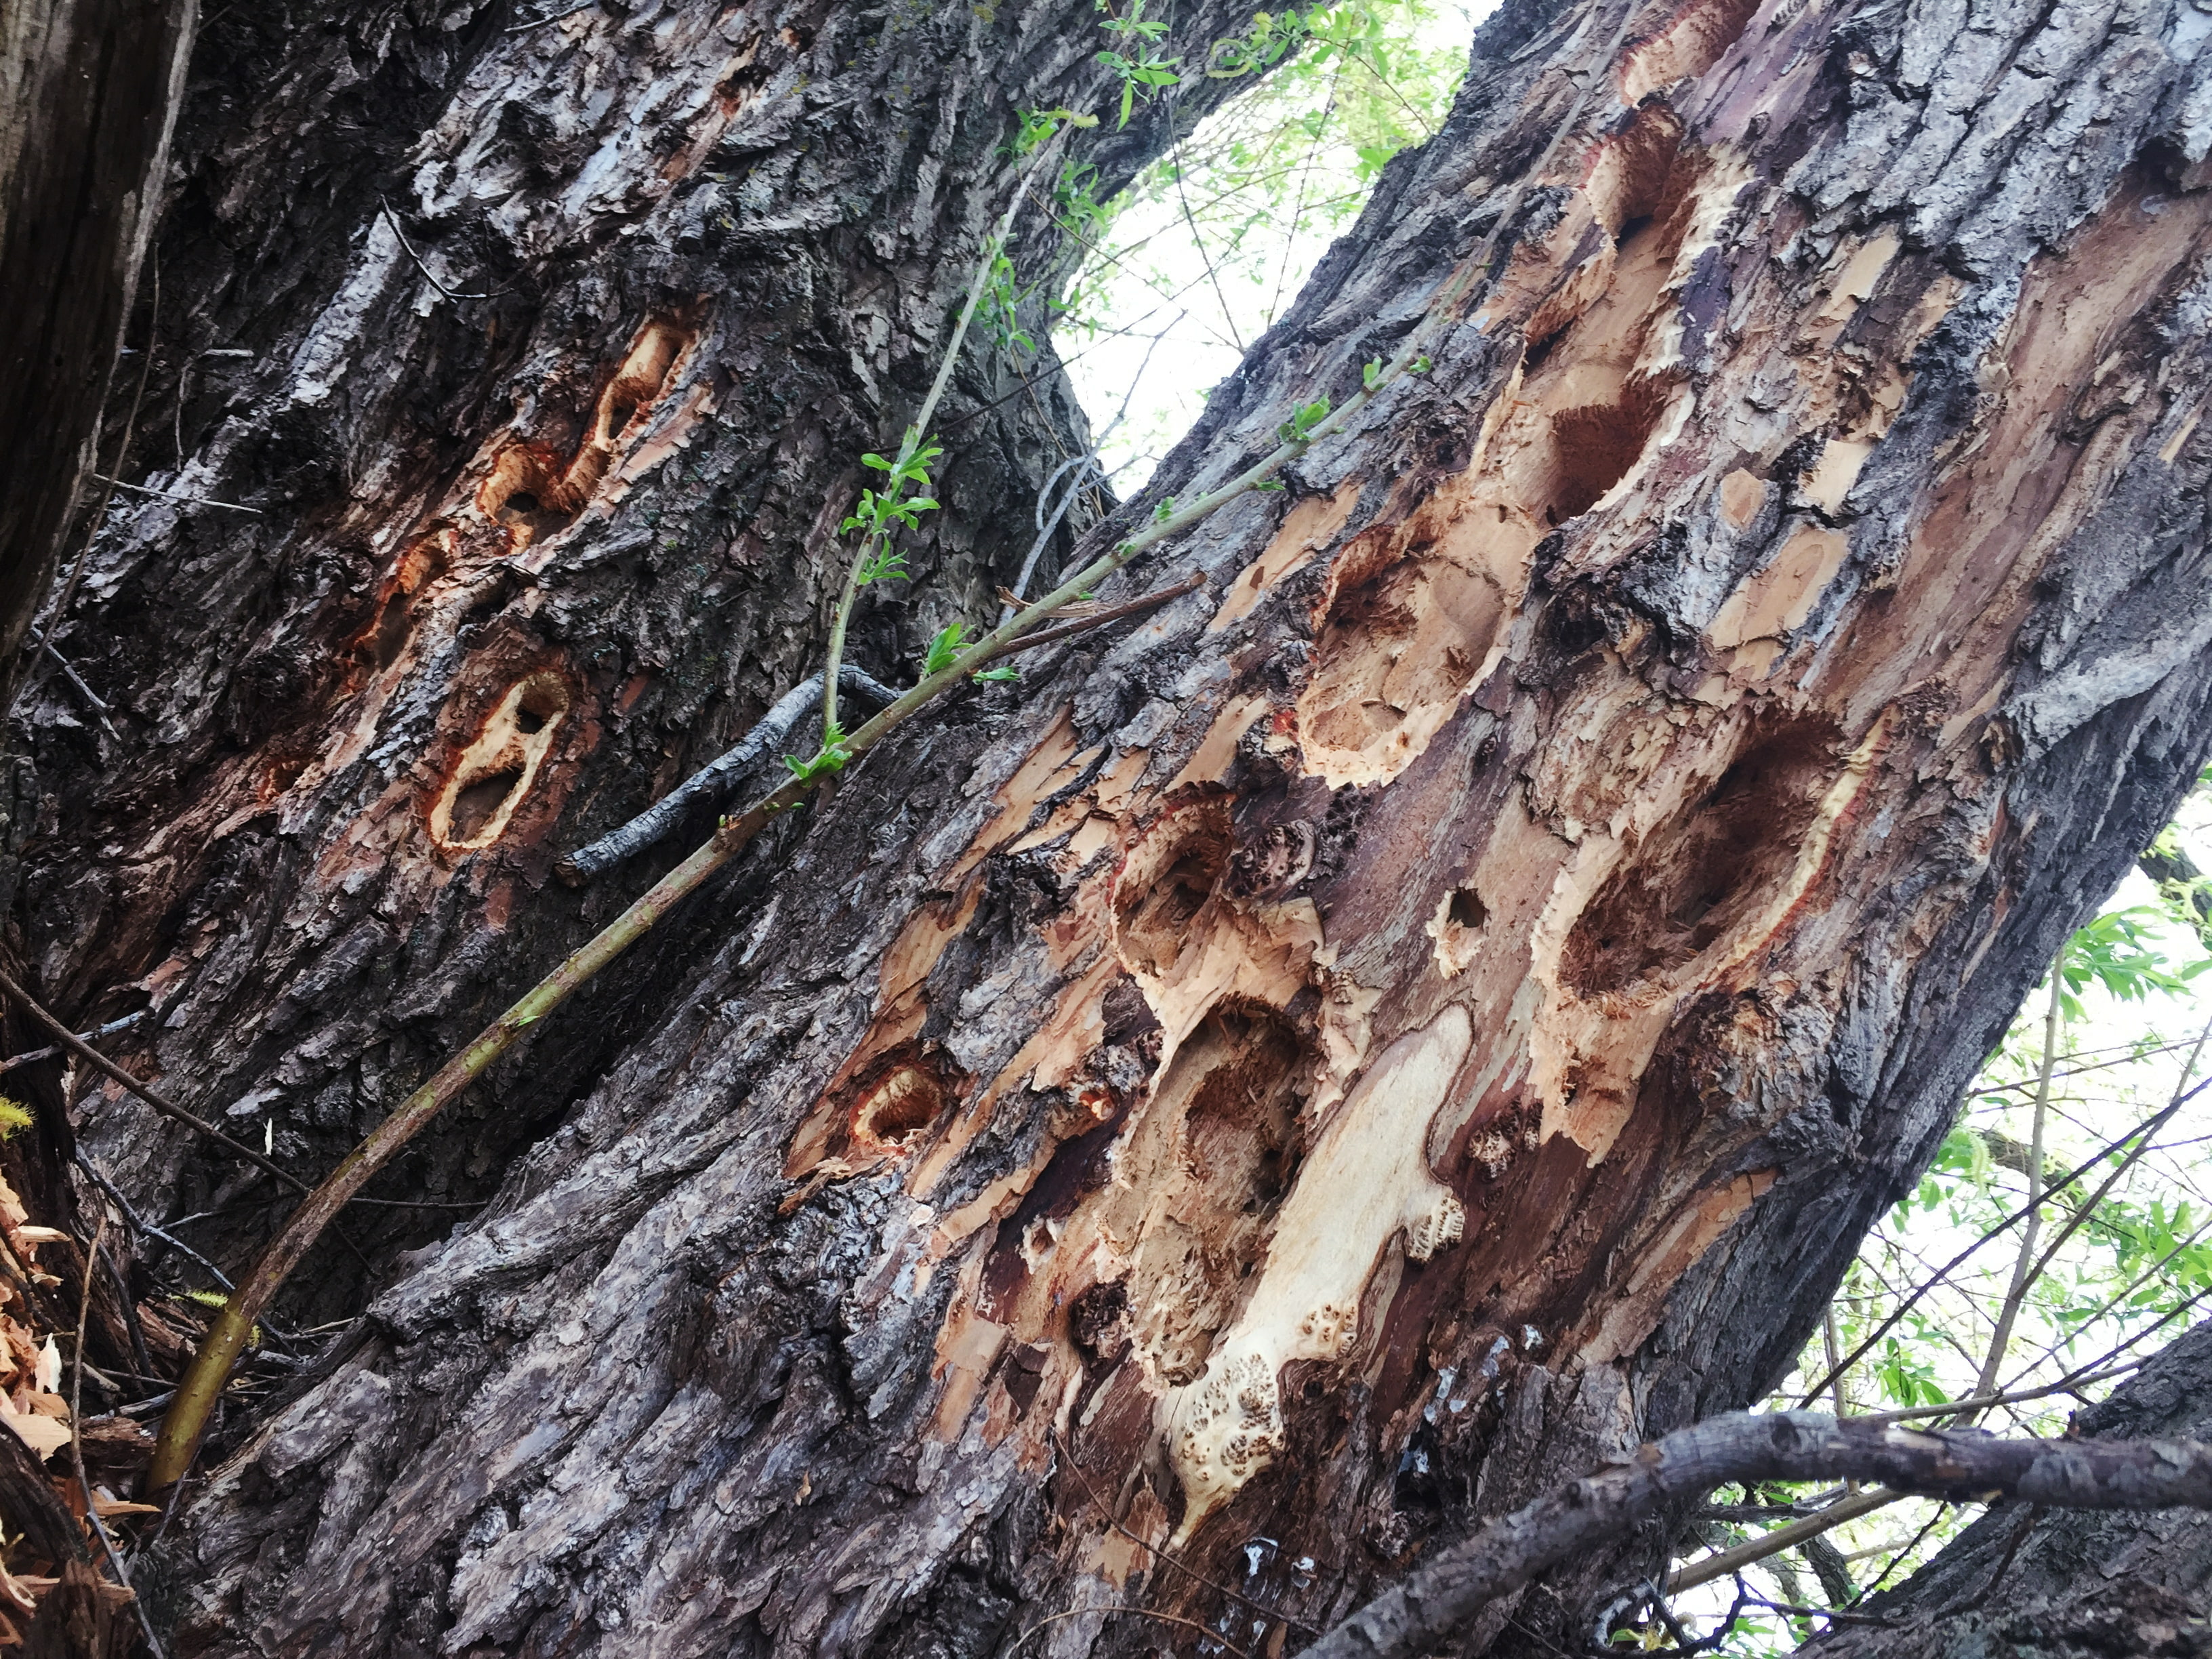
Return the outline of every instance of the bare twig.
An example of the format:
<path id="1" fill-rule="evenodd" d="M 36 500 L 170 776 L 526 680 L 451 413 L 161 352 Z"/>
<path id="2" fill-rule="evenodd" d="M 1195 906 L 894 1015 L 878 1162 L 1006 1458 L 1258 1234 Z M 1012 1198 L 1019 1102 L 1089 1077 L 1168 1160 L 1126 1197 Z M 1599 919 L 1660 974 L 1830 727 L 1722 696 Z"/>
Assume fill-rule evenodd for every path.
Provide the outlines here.
<path id="1" fill-rule="evenodd" d="M 2191 1441 L 2008 1440 L 1971 1431 L 1927 1431 L 1793 1412 L 1721 1416 L 1644 1445 L 1626 1461 L 1565 1486 L 1445 1551 L 1305 1650 L 1308 1659 L 1409 1659 L 1446 1644 L 1482 1607 L 1526 1585 L 1542 1571 L 1610 1540 L 1672 1505 L 1725 1484 L 1743 1481 L 1851 1478 L 1879 1481 L 1893 1492 L 1986 1501 L 2000 1496 L 2055 1506 L 2101 1509 L 2212 1508 L 2212 1445 Z"/>
<path id="2" fill-rule="evenodd" d="M 128 456 L 138 414 L 150 373 L 156 343 L 160 302 L 159 256 L 157 246 L 149 252 L 150 296 L 147 343 L 139 375 L 112 464 L 119 471 Z M 102 494 L 66 580 L 47 611 L 48 625 L 35 635 L 41 647 L 45 647 L 54 628 L 65 620 L 89 562 L 93 547 L 104 526 L 112 495 Z M 43 677 L 28 667 L 19 669 L 9 682 L 4 713 L 0 713 L 0 724 L 11 718 L 25 690 L 43 683 Z M 97 461 L 97 430 L 93 440 L 93 460 Z"/>
<path id="3" fill-rule="evenodd" d="M 307 1184 L 207 1121 L 178 1106 L 86 1043 L 37 1002 L 5 970 L 0 970 L 0 990 L 13 999 L 38 1023 L 55 1036 L 58 1046 L 119 1084 L 163 1115 L 195 1130 L 298 1192 L 307 1194 L 313 1190 Z"/>
<path id="4" fill-rule="evenodd" d="M 4 1073 L 30 1063 L 51 1058 L 65 1051 L 58 1042 L 0 1060 L 0 1073 Z M 141 1009 L 97 1028 L 92 1031 L 76 1034 L 78 1041 L 88 1042 L 97 1037 L 113 1034 L 134 1024 L 143 1018 L 147 1011 Z"/>
<path id="5" fill-rule="evenodd" d="M 1236 350 L 1241 357 L 1246 349 L 1236 324 L 1212 258 L 1206 248 L 1193 213 L 1184 188 L 1182 139 L 1176 109 L 1170 110 L 1170 131 L 1174 133 L 1174 155 L 1171 165 L 1178 201 L 1183 218 L 1214 292 Z"/>
<path id="6" fill-rule="evenodd" d="M 1840 1364 L 1847 1368 L 1863 1358 L 1905 1317 L 1908 1312 L 1967 1260 L 2025 1218 L 2027 1212 L 2025 1206 L 2009 1213 L 1924 1280 L 1844 1357 Z M 2139 1137 L 2151 1137 L 2186 1103 L 2212 1086 L 2210 1079 L 2179 1094 L 2158 1113 L 2114 1138 L 2069 1171 L 2062 1180 L 2047 1183 L 2052 1190 L 2063 1190 L 2103 1160 Z M 1799 1405 L 1808 1406 L 1827 1390 L 1832 1377 L 1825 1374 L 1801 1395 Z"/>
<path id="7" fill-rule="evenodd" d="M 1054 644 L 1118 620 L 1145 612 L 1204 587 L 1205 579 L 1201 573 L 1193 572 L 1181 581 L 1133 599 L 1103 609 L 1079 620 L 1021 638 L 998 653 L 1001 657 Z"/>
<path id="8" fill-rule="evenodd" d="M 1755 1563 L 1817 1538 L 1844 1522 L 1885 1507 L 1911 1494 L 1875 1487 L 1847 1494 L 1817 1513 L 1793 1522 L 1736 1546 L 1706 1557 L 1668 1575 L 1668 1590 L 1677 1592 L 1734 1574 Z"/>
<path id="9" fill-rule="evenodd" d="M 1981 1589 L 1972 1595 L 1940 1608 L 1935 1617 L 1944 1618 L 1975 1610 L 1984 1605 L 2007 1573 L 2036 1520 L 2045 1512 L 2042 1505 L 2030 1504 L 2023 1506 L 2015 1520 L 2003 1554 Z"/>
<path id="10" fill-rule="evenodd" d="M 1868 1584 L 1861 1589 L 1854 1604 L 1860 1605 L 1881 1589 L 1898 1569 L 1927 1539 L 1942 1522 L 1948 1505 L 1938 1504 L 1932 1510 L 1924 1522 L 1902 1546 L 1893 1550 L 1881 1572 Z"/>
<path id="11" fill-rule="evenodd" d="M 1184 1562 L 1178 1554 L 1150 1542 L 1124 1523 L 1108 1505 L 1056 1428 L 1047 1430 L 1069 1469 L 1082 1485 L 1091 1504 L 1103 1516 L 1110 1528 L 1158 1561 L 1206 1589 L 1240 1603 L 1252 1612 L 1303 1630 L 1320 1633 L 1321 1627 L 1306 1623 L 1268 1606 L 1223 1583 L 1212 1578 Z"/>
<path id="12" fill-rule="evenodd" d="M 2093 1383 L 2121 1376 L 2141 1368 L 2138 1361 L 2037 1388 L 1976 1395 L 1931 1406 L 1869 1413 L 1864 1420 L 1881 1422 L 1903 1422 L 1923 1418 L 1960 1416 L 1978 1413 L 1996 1407 L 2025 1402 L 2062 1394 L 2072 1394 Z"/>
<path id="13" fill-rule="evenodd" d="M 79 1146 L 75 1152 L 75 1163 L 121 1211 L 128 1225 L 141 1234 L 160 1240 L 198 1265 L 227 1292 L 235 1293 L 235 1283 L 213 1261 L 162 1228 L 147 1221 L 134 1209 L 121 1191 L 91 1163 Z M 298 1346 L 289 1335 L 266 1320 L 259 1322 L 276 1346 L 291 1353 Z M 149 1375 L 142 1380 L 166 1381 Z"/>
<path id="14" fill-rule="evenodd" d="M 585 0 L 585 3 L 576 5 L 516 25 L 507 27 L 502 33 L 513 34 L 528 32 L 583 11 L 596 9 L 600 0 Z"/>
<path id="15" fill-rule="evenodd" d="M 2030 1286 L 2039 1275 L 2041 1266 L 2036 1260 L 2044 1194 L 2044 1149 L 2051 1075 L 2056 1061 L 2061 1018 L 2065 949 L 2063 944 L 2050 969 L 2050 990 L 2044 1026 L 2044 1040 L 2033 1115 L 2027 1176 L 2028 1185 L 2027 1213 L 2012 1279 L 2000 1309 L 1973 1394 L 1984 1395 L 1997 1391 L 1998 1379 L 2017 1316 Z"/>
<path id="16" fill-rule="evenodd" d="M 97 1222 L 92 1245 L 85 1258 L 82 1287 L 74 1344 L 74 1362 L 70 1405 L 72 1462 L 85 1504 L 87 1519 L 91 1522 L 117 1582 L 128 1592 L 148 1647 L 156 1659 L 163 1659 L 164 1653 L 143 1602 L 132 1589 L 129 1574 L 99 1511 L 98 1502 L 83 1460 L 81 1430 L 81 1401 L 84 1361 L 83 1352 L 88 1324 L 93 1271 L 104 1240 L 107 1219 L 102 1215 Z"/>
<path id="17" fill-rule="evenodd" d="M 1824 1619 L 1839 1625 L 1854 1625 L 1890 1628 L 1897 1621 L 1884 1616 L 1858 1613 L 1836 1609 L 1774 1601 L 1747 1595 L 1744 1604 L 1795 1617 Z"/>
<path id="18" fill-rule="evenodd" d="M 386 199 L 380 194 L 380 204 L 401 246 L 424 276 L 441 295 L 451 301 L 480 301 L 499 296 L 512 291 L 511 286 L 483 292 L 471 293 L 452 290 L 432 271 L 409 240 L 396 212 Z"/>
<path id="19" fill-rule="evenodd" d="M 1027 1628 L 1007 1650 L 1007 1659 L 1013 1659 L 1013 1656 L 1041 1631 L 1060 1622 L 1095 1614 L 1105 1615 L 1130 1613 L 1194 1631 L 1238 1659 L 1249 1659 L 1244 1650 L 1226 1639 L 1224 1636 L 1201 1623 L 1183 1617 L 1128 1604 L 1106 1604 L 1069 1610 L 1048 1615 Z"/>
<path id="20" fill-rule="evenodd" d="M 101 728 L 111 739 L 120 739 L 109 717 L 111 707 L 90 688 L 70 662 L 53 646 L 42 631 L 33 631 L 33 643 L 58 666 L 66 679 L 93 709 Z"/>
<path id="21" fill-rule="evenodd" d="M 1153 336 L 1114 418 L 1093 441 L 1091 451 L 1057 467 L 1039 493 L 1034 520 L 1037 533 L 1022 563 L 1012 589 L 1017 595 L 1026 592 L 1044 549 L 1086 484 L 1085 472 L 1095 474 L 1101 485 L 1110 482 L 1123 468 L 1110 475 L 1103 471 L 1098 452 L 1125 419 L 1137 386 L 1141 382 L 1154 351 L 1168 330 Z M 1060 477 L 1073 468 L 1077 474 L 1058 499 L 1048 522 L 1043 507 Z M 1008 605 L 1001 608 L 1000 623 L 1009 620 L 1016 607 Z"/>
<path id="22" fill-rule="evenodd" d="M 2091 1194 L 2074 1212 L 2065 1225 L 2056 1233 L 2040 1257 L 2036 1260 L 2030 1272 L 2031 1279 L 2045 1272 L 2056 1254 L 2089 1218 L 2121 1179 L 2148 1154 L 2154 1139 L 2154 1132 L 2144 1135 Z M 2208 1042 L 2212 1040 L 2212 1021 L 2209 1021 L 2197 1037 L 2177 1082 L 2173 1100 L 2169 1104 L 2169 1111 L 2186 1097 L 2184 1092 Z"/>
<path id="23" fill-rule="evenodd" d="M 259 516 L 265 516 L 264 510 L 234 503 L 139 484 L 129 483 L 118 478 L 94 474 L 100 482 L 129 492 L 199 506 L 212 507 Z"/>

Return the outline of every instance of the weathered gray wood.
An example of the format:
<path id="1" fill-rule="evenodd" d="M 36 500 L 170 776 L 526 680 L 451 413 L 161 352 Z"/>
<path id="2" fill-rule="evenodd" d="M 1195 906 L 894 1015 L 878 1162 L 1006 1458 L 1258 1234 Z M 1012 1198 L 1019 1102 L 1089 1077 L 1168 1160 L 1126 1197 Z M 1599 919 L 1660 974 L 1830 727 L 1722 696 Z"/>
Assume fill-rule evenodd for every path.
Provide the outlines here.
<path id="1" fill-rule="evenodd" d="M 1368 212 L 1160 476 L 1185 498 L 1245 465 L 1295 408 L 1389 351 L 1595 76 L 1610 90 L 1523 202 L 1509 262 L 1421 378 L 1106 597 L 1204 571 L 1207 590 L 1035 659 L 878 751 L 490 1078 L 380 1192 L 491 1201 L 458 1229 L 363 1217 L 356 1235 L 392 1263 L 362 1322 L 289 1400 L 226 1434 L 170 1543 L 181 1645 L 222 1653 L 990 1653 L 1017 1639 L 1064 1658 L 1191 1644 L 1135 1604 L 1270 1651 L 1332 1621 L 1474 1516 L 1502 1514 L 1612 1452 L 1755 1396 L 1791 1359 L 1861 1232 L 1939 1143 L 1965 1080 L 2061 937 L 2126 869 L 2212 744 L 2205 527 L 2207 34 L 2189 0 L 2042 11 L 1773 3 L 1650 8 L 1625 64 L 1598 61 L 1617 13 L 1527 3 L 1493 20 L 1447 130 L 1389 171 Z M 281 1155 L 315 1169 L 635 888 L 562 892 L 547 871 L 707 759 L 816 663 L 839 514 L 924 380 L 973 240 L 1002 204 L 1012 109 L 1107 95 L 1085 10 L 893 12 L 586 11 L 515 36 L 497 13 L 364 13 L 334 34 L 249 9 L 217 26 L 187 118 L 165 260 L 208 343 L 257 352 L 152 401 L 191 465 L 149 481 L 270 509 L 264 520 L 153 500 L 103 544 L 70 640 L 122 735 L 97 737 L 57 690 L 32 711 L 39 784 L 21 886 L 46 989 L 81 1024 L 151 997 L 141 1060 L 188 1106 L 272 1121 Z M 1024 550 L 1029 490 L 1082 441 L 1062 383 L 981 356 L 963 374 L 921 580 L 862 620 L 858 660 L 881 678 L 955 616 L 981 618 Z M 93 1101 L 86 1142 L 133 1192 L 234 1210 L 216 1246 L 242 1255 L 276 1206 L 118 1101 Z M 1534 1652 L 1658 1547 L 1656 1534 L 1564 1569 L 1468 1638 Z M 302 1322 L 360 1306 L 356 1269 L 326 1246 L 288 1311 Z M 1165 141 L 1159 113 L 1084 137 L 1111 182 Z M 506 817 L 459 791 L 513 774 Z M 604 468 L 592 434 L 637 407 Z M 1242 17 L 1185 16 L 1184 48 Z"/>

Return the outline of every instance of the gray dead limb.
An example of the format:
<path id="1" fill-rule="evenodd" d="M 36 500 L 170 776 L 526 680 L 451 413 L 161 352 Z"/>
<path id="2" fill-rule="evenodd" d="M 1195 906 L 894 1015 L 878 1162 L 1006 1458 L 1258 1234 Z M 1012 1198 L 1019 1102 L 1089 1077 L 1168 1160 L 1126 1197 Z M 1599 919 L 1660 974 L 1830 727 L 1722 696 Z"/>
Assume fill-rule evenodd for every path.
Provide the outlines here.
<path id="1" fill-rule="evenodd" d="M 580 886 L 661 841 L 675 830 L 694 806 L 709 799 L 723 800 L 743 776 L 775 749 L 788 741 L 794 729 L 819 705 L 823 682 L 818 673 L 788 690 L 732 748 L 629 822 L 557 861 L 556 872 L 570 886 Z M 896 701 L 900 694 L 848 664 L 838 672 L 841 690 L 885 706 Z"/>
<path id="2" fill-rule="evenodd" d="M 1486 1526 L 1346 1620 L 1305 1650 L 1301 1659 L 1407 1659 L 1442 1648 L 1487 1603 L 1521 1589 L 1543 1571 L 1723 1485 L 1774 1480 L 1878 1481 L 1896 1492 L 1981 1503 L 2005 1498 L 2047 1506 L 2111 1510 L 2212 1509 L 2212 1445 L 2195 1441 L 2005 1439 L 1969 1430 L 1931 1431 L 1802 1412 L 1723 1415 L 1645 1444 L 1627 1461 L 1572 1482 Z"/>

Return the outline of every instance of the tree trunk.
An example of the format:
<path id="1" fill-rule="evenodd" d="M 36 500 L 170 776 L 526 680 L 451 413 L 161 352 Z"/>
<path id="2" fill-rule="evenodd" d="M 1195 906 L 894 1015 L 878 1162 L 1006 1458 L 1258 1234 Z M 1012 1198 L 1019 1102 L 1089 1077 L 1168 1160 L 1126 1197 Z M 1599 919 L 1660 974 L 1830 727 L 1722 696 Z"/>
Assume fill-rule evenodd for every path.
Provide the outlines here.
<path id="1" fill-rule="evenodd" d="M 94 468 L 100 414 L 153 222 L 195 17 L 193 0 L 0 0 L 0 287 L 12 313 L 0 352 L 0 454 L 8 457 L 9 486 L 0 493 L 0 655 L 15 656 L 45 591 Z"/>
<path id="2" fill-rule="evenodd" d="M 1839 1629 L 1802 1650 L 1808 1659 L 1946 1659 L 2000 1653 L 2022 1659 L 2093 1659 L 2120 1654 L 2160 1659 L 2197 1659 L 2211 1653 L 2212 1522 L 2191 1510 L 2130 1513 L 2045 1510 L 2008 1503 L 1991 1509 L 1904 1584 L 1869 1602 L 1864 1611 L 1888 1625 Z M 2212 1440 L 2212 1324 L 2201 1324 L 2160 1354 L 2112 1397 L 2076 1414 L 2073 1427 L 2083 1436 Z"/>
<path id="3" fill-rule="evenodd" d="M 1113 587 L 1117 599 L 1199 569 L 1209 585 L 1139 623 L 1060 647 L 902 730 L 492 1072 L 374 1191 L 482 1211 L 350 1210 L 350 1241 L 388 1268 L 372 1294 L 342 1242 L 309 1258 L 284 1322 L 367 1315 L 273 1407 L 234 1413 L 171 1535 L 169 1612 L 187 1653 L 1109 1653 L 1297 1645 L 1472 1516 L 1510 1508 L 1603 1454 L 1759 1395 L 1795 1357 L 1869 1219 L 1913 1180 L 2026 987 L 2157 829 L 2212 744 L 2212 616 L 2205 550 L 2209 24 L 2190 0 L 2054 9 L 1704 0 L 1619 12 L 1529 0 L 1492 20 L 1446 130 L 1388 171 L 1372 204 L 1154 483 L 1186 501 L 1251 464 L 1302 404 L 1350 392 L 1509 208 L 1504 261 L 1418 379 Z M 183 339 L 256 353 L 151 394 L 155 482 L 260 512 L 153 501 L 103 541 L 70 634 L 118 726 L 110 740 L 54 685 L 32 711 L 42 803 L 21 888 L 44 987 L 80 1023 L 151 1001 L 125 1045 L 173 1094 L 313 1173 L 678 854 L 566 892 L 548 870 L 713 755 L 816 662 L 861 451 L 896 442 L 984 230 L 1009 197 L 1015 110 L 1113 102 L 1087 8 L 711 12 L 585 9 L 520 33 L 502 11 L 377 10 L 335 27 L 234 9 L 203 46 L 162 255 Z M 1063 382 L 981 343 L 939 422 L 948 451 L 908 590 L 863 612 L 860 665 L 902 682 L 934 628 L 987 615 L 1027 544 L 1035 485 L 1084 440 Z M 106 1091 L 80 1117 L 94 1160 L 240 1260 L 288 1203 Z M 1518 1653 L 1580 1639 L 1589 1593 L 1650 1570 L 1656 1535 L 1554 1577 L 1468 1636 Z M 1167 99 L 1077 138 L 1112 185 L 1167 143 Z M 1225 5 L 1178 21 L 1188 59 L 1246 20 Z M 1030 218 L 1024 276 L 1054 270 L 1062 249 Z"/>

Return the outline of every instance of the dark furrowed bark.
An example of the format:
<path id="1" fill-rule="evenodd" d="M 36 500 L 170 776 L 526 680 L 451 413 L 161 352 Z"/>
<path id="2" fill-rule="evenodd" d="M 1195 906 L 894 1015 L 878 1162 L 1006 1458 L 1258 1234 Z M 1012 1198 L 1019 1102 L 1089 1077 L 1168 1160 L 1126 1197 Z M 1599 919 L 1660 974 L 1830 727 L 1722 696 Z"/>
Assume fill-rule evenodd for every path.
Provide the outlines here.
<path id="1" fill-rule="evenodd" d="M 1837 1631 L 1802 1650 L 1819 1659 L 1949 1659 L 1996 1651 L 2030 1659 L 2081 1659 L 2119 1653 L 2179 1658 L 2212 1652 L 2207 1585 L 2212 1583 L 2212 1522 L 2197 1513 L 2087 1514 L 2008 1503 L 1996 1505 L 1905 1583 L 1870 1601 L 1864 1611 L 1889 1621 L 1885 1627 Z M 2212 1436 L 2212 1325 L 2200 1325 L 2156 1358 L 2109 1399 L 2075 1414 L 2074 1431 L 2123 1441 Z"/>
<path id="2" fill-rule="evenodd" d="M 1407 1567 L 1443 1526 L 1510 1510 L 1608 1454 L 1755 1395 L 1787 1364 L 1870 1215 L 1908 1183 L 1948 1126 L 1960 1088 L 2059 939 L 2154 832 L 2207 749 L 2205 325 L 2204 34 L 2185 4 L 2038 15 L 1698 4 L 1639 12 L 1625 61 L 1602 61 L 1618 14 L 1509 8 L 1441 137 L 1393 167 L 1365 217 L 1164 469 L 1157 489 L 1187 498 L 1249 462 L 1297 408 L 1389 351 L 1595 76 L 1608 94 L 1525 198 L 1506 262 L 1422 377 L 1102 597 L 1134 596 L 1196 568 L 1210 586 L 1101 641 L 1073 642 L 888 743 L 498 1076 L 478 1109 L 552 1113 L 589 1076 L 590 1095 L 511 1166 L 487 1212 L 405 1263 L 353 1337 L 196 1492 L 170 1564 L 185 1646 L 217 1652 L 985 1653 L 1051 1614 L 1029 1645 L 1066 1658 L 1194 1642 L 1121 1606 L 1195 1620 L 1247 1651 L 1301 1642 Z M 391 593 L 429 592 L 470 701 L 440 723 L 398 690 L 415 635 L 344 704 L 354 757 L 314 757 L 273 800 L 262 865 L 317 902 L 258 940 L 186 913 L 164 989 L 164 1063 L 215 1073 L 219 1008 L 296 984 L 267 1047 L 293 1133 L 356 1061 L 410 1082 L 437 1058 L 398 1017 L 432 1024 L 479 915 L 524 953 L 616 897 L 532 887 L 551 856 L 615 820 L 612 776 L 567 757 L 649 756 L 643 724 L 698 713 L 639 664 L 688 637 L 653 596 L 711 538 L 676 510 L 665 468 L 636 484 L 616 514 L 520 549 L 515 589 L 462 633 L 465 595 L 394 565 Z M 634 654 L 539 719 L 553 770 L 470 860 L 424 860 L 468 742 L 544 669 L 523 620 L 562 649 L 629 628 Z M 1656 1534 L 1577 1562 L 1468 1634 L 1537 1648 L 1592 1590 L 1648 1571 Z M 428 1170 L 482 1133 L 486 1176 L 528 1126 L 459 1124 Z M 842 509 L 823 467 L 755 514 Z M 1004 493 L 948 477 L 949 512 L 990 516 Z M 659 544 L 590 562 L 656 505 Z M 616 363 L 635 337 L 634 305 L 586 361 Z M 385 590 L 348 625 L 381 638 Z M 58 945 L 55 977 L 96 974 Z"/>
<path id="3" fill-rule="evenodd" d="M 0 456 L 5 456 L 9 485 L 0 495 L 0 653 L 15 657 L 69 537 L 95 465 L 100 414 L 151 227 L 196 10 L 190 0 L 9 0 L 0 15 L 0 287 L 12 311 L 0 351 Z"/>
<path id="4" fill-rule="evenodd" d="M 31 712 L 39 775 L 18 778 L 14 838 L 40 981 L 60 1007 L 159 1006 L 149 1062 L 171 1089 L 316 1174 L 480 1018 L 590 932 L 628 896 L 542 891 L 553 855 L 629 817 L 817 665 L 824 608 L 842 573 L 836 523 L 927 383 L 979 240 L 1010 197 L 1019 110 L 1108 100 L 1087 12 L 1028 8 L 866 15 L 821 5 L 779 11 L 584 11 L 527 30 L 500 7 L 357 12 L 332 21 L 247 6 L 225 9 L 198 56 L 163 250 L 171 276 L 136 465 L 171 496 L 136 498 L 103 542 L 66 635 L 118 723 L 111 738 L 58 679 Z M 1035 484 L 1084 440 L 1057 370 L 977 349 L 945 411 L 960 434 L 940 480 L 953 504 L 914 545 L 912 587 L 863 609 L 855 657 L 902 682 L 927 636 L 1012 578 Z M 497 1168 L 619 1050 L 627 1003 L 680 995 L 633 982 L 506 1074 L 418 1157 L 410 1196 L 485 1195 Z M 152 1133 L 111 1095 L 92 1133 L 93 1153 L 137 1190 L 218 1212 L 216 1246 L 264 1231 L 268 1194 L 181 1137 Z M 1111 188 L 1169 137 L 1152 106 L 1129 126 L 1073 135 Z M 1023 280 L 1062 259 L 1060 236 L 1033 210 L 1015 233 Z M 1194 52 L 1243 19 L 1202 7 L 1185 16 L 1173 44 Z M 421 1242 L 431 1224 L 354 1218 L 364 1237 Z M 304 1318 L 358 1305 L 343 1268 Z M 1189 114 L 1232 88 L 1196 88 Z"/>

